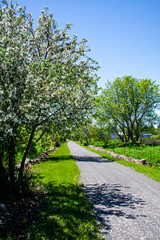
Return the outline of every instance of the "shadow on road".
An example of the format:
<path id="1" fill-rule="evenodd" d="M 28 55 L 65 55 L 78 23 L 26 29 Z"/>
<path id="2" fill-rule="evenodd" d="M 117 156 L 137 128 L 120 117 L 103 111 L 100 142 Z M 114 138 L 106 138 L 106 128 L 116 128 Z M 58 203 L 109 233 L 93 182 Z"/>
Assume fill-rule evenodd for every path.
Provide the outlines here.
<path id="1" fill-rule="evenodd" d="M 125 193 L 124 189 L 128 188 L 129 191 L 129 187 L 124 187 L 118 184 L 89 184 L 91 185 L 87 185 L 83 188 L 88 196 L 89 200 L 93 206 L 93 209 L 94 213 L 97 217 L 98 222 L 102 223 L 103 227 L 103 232 L 107 233 L 110 228 L 111 230 L 110 218 L 111 216 L 122 217 L 128 219 L 135 219 L 139 217 L 147 217 L 146 215 L 142 215 L 134 213 L 134 209 L 141 208 L 145 205 L 147 203 L 140 198 L 138 198 L 134 197 L 131 193 Z"/>
<path id="2" fill-rule="evenodd" d="M 112 161 L 106 159 L 100 156 L 94 156 L 96 157 L 91 156 L 93 157 L 89 156 L 84 156 L 86 157 L 79 156 L 81 157 L 77 156 L 74 156 L 74 158 L 76 161 L 83 162 L 100 162 L 105 163 L 103 162 L 107 163 L 111 163 Z"/>
<path id="3" fill-rule="evenodd" d="M 69 155 L 63 155 L 59 156 L 52 156 L 50 159 L 50 160 L 55 162 L 71 160 L 71 158 L 77 160 L 75 161 L 84 162 L 104 162 L 109 163 L 113 161 L 111 161 L 106 159 L 100 156 L 94 156 L 96 157 L 90 156 L 83 156 L 85 157 L 79 156 L 81 157 L 77 156 L 72 157 Z"/>

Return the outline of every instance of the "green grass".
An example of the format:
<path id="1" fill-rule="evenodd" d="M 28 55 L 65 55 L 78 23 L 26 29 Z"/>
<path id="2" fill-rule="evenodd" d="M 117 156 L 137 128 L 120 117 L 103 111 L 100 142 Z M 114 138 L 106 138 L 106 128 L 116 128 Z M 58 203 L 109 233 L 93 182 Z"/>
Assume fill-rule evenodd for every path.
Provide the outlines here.
<path id="1" fill-rule="evenodd" d="M 80 145 L 82 146 L 93 152 L 97 153 L 101 156 L 107 159 L 118 163 L 131 168 L 138 172 L 142 173 L 148 177 L 156 181 L 160 182 L 160 167 L 154 167 L 146 166 L 139 164 L 134 163 L 122 160 L 119 160 L 114 158 L 109 155 L 99 151 L 93 149 L 88 147 L 81 144 Z"/>
<path id="2" fill-rule="evenodd" d="M 67 146 L 67 143 L 65 143 L 56 151 L 58 152 L 52 154 L 50 161 L 33 166 L 34 174 L 34 181 L 40 186 L 41 184 L 47 193 L 46 197 L 44 202 L 43 209 L 39 218 L 39 226 L 36 225 L 35 227 L 32 239 L 74 239 L 78 240 L 83 239 L 98 239 L 98 227 L 92 215 L 91 207 L 87 199 L 84 194 L 82 187 L 79 183 L 80 172 Z"/>
<path id="3" fill-rule="evenodd" d="M 44 187 L 47 184 L 52 182 L 56 182 L 56 184 L 68 184 L 73 183 L 78 184 L 80 173 L 79 169 L 75 163 L 75 161 L 69 151 L 67 146 L 67 142 L 61 145 L 61 146 L 56 152 L 50 155 L 50 161 L 45 162 L 43 163 L 34 165 L 33 168 L 34 172 L 38 174 L 40 176 L 37 180 L 39 185 L 43 184 Z"/>
<path id="4" fill-rule="evenodd" d="M 108 148 L 110 147 L 104 148 L 108 151 L 112 151 L 116 153 L 124 155 L 128 157 L 132 157 L 138 159 L 146 159 L 148 163 L 149 162 L 156 164 L 160 164 L 160 146 L 151 146 L 143 145 L 144 144 L 137 146 L 136 145 L 128 146 L 117 147 L 113 148 Z"/>

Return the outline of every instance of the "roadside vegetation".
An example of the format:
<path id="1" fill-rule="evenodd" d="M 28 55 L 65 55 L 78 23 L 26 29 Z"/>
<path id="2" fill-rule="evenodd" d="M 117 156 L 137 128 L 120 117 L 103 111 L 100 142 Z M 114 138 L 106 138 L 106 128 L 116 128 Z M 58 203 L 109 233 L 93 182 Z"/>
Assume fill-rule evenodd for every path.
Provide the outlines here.
<path id="1" fill-rule="evenodd" d="M 54 239 L 73 239 L 77 240 L 90 239 L 99 240 L 98 226 L 92 214 L 91 207 L 84 193 L 82 186 L 79 184 L 80 172 L 67 146 L 67 143 L 63 143 L 55 153 L 51 154 L 49 161 L 34 165 L 32 172 L 32 180 L 34 183 L 34 191 L 25 197 L 25 196 L 21 199 L 17 199 L 16 201 L 8 203 L 7 207 L 10 212 L 10 218 L 7 219 L 7 224 L 3 232 L 3 235 L 0 235 L 1 239 L 11 240 L 16 239 L 31 239 L 38 240 L 43 239 L 47 240 Z"/>

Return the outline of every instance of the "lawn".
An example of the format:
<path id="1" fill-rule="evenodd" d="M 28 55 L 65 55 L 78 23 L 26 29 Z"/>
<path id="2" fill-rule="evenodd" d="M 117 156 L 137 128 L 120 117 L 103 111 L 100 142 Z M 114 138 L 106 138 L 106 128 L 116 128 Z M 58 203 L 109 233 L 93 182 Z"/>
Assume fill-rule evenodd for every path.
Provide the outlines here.
<path id="1" fill-rule="evenodd" d="M 8 222 L 4 230 L 0 235 L 0 239 L 11 240 L 23 239 L 32 240 L 30 239 L 37 240 L 72 240 L 95 240 L 101 239 L 99 233 L 99 227 L 93 216 L 90 203 L 84 194 L 83 188 L 81 184 L 79 184 L 80 172 L 67 146 L 67 143 L 63 143 L 55 153 L 51 154 L 49 161 L 34 165 L 33 168 L 33 173 L 32 180 L 34 183 L 34 192 L 28 196 L 24 196 L 20 199 L 16 199 L 11 203 L 5 203 L 10 214 L 8 217 Z"/>

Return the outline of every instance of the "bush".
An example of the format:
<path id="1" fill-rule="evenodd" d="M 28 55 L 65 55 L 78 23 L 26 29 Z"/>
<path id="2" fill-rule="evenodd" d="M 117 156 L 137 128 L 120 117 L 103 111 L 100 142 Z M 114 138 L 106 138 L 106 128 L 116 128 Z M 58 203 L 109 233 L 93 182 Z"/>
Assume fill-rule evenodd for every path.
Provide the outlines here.
<path id="1" fill-rule="evenodd" d="M 160 140 L 160 134 L 156 135 L 152 135 L 151 138 L 151 139 L 155 139 Z"/>
<path id="2" fill-rule="evenodd" d="M 156 139 L 140 139 L 140 143 L 142 144 L 143 143 L 149 145 L 157 146 L 160 145 L 160 140 Z"/>

